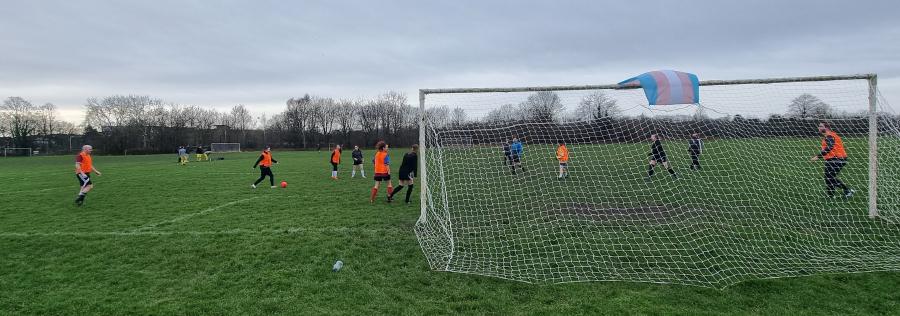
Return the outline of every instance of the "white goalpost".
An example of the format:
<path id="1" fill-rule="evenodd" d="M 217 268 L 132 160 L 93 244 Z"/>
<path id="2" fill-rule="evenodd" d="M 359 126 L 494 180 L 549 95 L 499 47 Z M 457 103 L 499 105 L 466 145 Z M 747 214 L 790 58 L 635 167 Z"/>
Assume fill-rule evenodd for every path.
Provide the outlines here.
<path id="1" fill-rule="evenodd" d="M 241 148 L 240 143 L 210 143 L 210 149 L 211 153 L 224 153 L 241 152 Z"/>
<path id="2" fill-rule="evenodd" d="M 18 148 L 10 147 L 8 148 L 3 148 L 3 156 L 6 157 L 29 157 L 33 155 L 33 152 L 31 148 Z"/>
<path id="3" fill-rule="evenodd" d="M 600 281 L 625 281 L 682 284 L 721 288 L 746 280 L 821 274 L 900 270 L 900 117 L 878 93 L 876 74 L 861 75 L 700 81 L 700 104 L 650 105 L 639 86 L 599 85 L 496 88 L 422 89 L 419 93 L 421 210 L 414 231 L 432 270 L 477 274 L 533 283 Z M 456 126 L 430 125 L 425 113 L 432 105 L 464 109 L 470 121 Z M 824 141 L 820 126 L 836 132 L 847 153 L 846 158 L 827 154 L 836 141 Z M 563 143 L 568 149 L 568 175 L 562 178 L 556 151 Z M 651 151 L 651 136 L 659 140 L 665 154 Z"/>

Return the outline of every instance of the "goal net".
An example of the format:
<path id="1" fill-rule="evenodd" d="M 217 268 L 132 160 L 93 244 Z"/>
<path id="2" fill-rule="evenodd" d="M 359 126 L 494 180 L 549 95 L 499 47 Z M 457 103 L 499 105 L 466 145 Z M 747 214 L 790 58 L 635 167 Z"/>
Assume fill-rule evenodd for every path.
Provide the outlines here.
<path id="1" fill-rule="evenodd" d="M 4 148 L 2 149 L 3 153 L 3 157 L 28 157 L 32 156 L 33 152 L 31 148 Z"/>
<path id="2" fill-rule="evenodd" d="M 422 211 L 416 226 L 417 239 L 432 269 L 484 275 L 526 282 L 628 281 L 683 284 L 720 288 L 745 280 L 818 274 L 900 270 L 900 119 L 877 92 L 874 75 L 701 82 L 699 104 L 649 106 L 642 89 L 617 89 L 615 85 L 604 86 L 425 90 L 420 91 L 421 113 L 441 113 L 428 108 L 442 106 L 465 109 L 468 123 L 453 126 L 429 124 L 440 119 L 422 117 L 420 121 Z M 822 151 L 823 136 L 818 129 L 823 120 L 838 134 L 847 153 L 846 161 L 811 159 Z M 567 175 L 561 177 L 556 147 L 564 143 L 568 149 Z M 655 133 L 666 154 L 651 152 L 651 137 Z M 517 142 L 522 149 L 509 157 Z"/>
<path id="3" fill-rule="evenodd" d="M 241 150 L 240 143 L 211 143 L 210 148 L 211 152 L 218 153 L 240 152 Z"/>

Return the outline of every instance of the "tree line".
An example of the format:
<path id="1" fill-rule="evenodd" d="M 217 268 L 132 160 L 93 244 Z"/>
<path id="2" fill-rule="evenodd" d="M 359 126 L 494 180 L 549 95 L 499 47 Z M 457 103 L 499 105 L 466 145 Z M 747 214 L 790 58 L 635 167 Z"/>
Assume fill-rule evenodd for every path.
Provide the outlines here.
<path id="1" fill-rule="evenodd" d="M 269 145 L 277 148 L 322 149 L 334 144 L 371 146 L 379 140 L 385 140 L 395 147 L 406 147 L 418 141 L 419 108 L 411 105 L 405 94 L 393 90 L 371 98 L 337 99 L 306 94 L 286 100 L 284 110 L 271 116 L 263 115 L 253 116 L 246 105 L 238 104 L 225 112 L 194 105 L 180 105 L 149 96 L 135 95 L 118 95 L 87 99 L 85 103 L 85 119 L 80 126 L 58 119 L 57 107 L 49 102 L 39 107 L 20 97 L 8 97 L 0 108 L 0 147 L 19 147 L 39 149 L 45 152 L 69 152 L 83 143 L 91 143 L 102 153 L 171 153 L 179 146 L 208 145 L 215 142 L 240 143 L 243 149 L 254 149 Z M 811 94 L 802 94 L 787 105 L 785 113 L 773 115 L 766 119 L 747 118 L 737 115 L 715 119 L 706 118 L 701 106 L 693 117 L 625 117 L 614 99 L 600 91 L 586 94 L 572 111 L 566 111 L 559 96 L 553 91 L 532 92 L 522 103 L 502 105 L 477 118 L 471 118 L 461 106 L 445 105 L 431 106 L 426 111 L 427 125 L 437 131 L 463 131 L 478 144 L 502 141 L 478 135 L 473 130 L 509 126 L 511 133 L 552 135 L 554 130 L 570 134 L 576 129 L 598 135 L 612 135 L 616 137 L 596 136 L 596 142 L 624 142 L 644 139 L 648 130 L 655 130 L 683 138 L 695 131 L 702 131 L 709 137 L 759 137 L 814 134 L 816 128 L 808 126 L 818 119 L 839 118 L 852 135 L 867 132 L 866 117 L 859 115 L 836 114 L 829 105 Z"/>

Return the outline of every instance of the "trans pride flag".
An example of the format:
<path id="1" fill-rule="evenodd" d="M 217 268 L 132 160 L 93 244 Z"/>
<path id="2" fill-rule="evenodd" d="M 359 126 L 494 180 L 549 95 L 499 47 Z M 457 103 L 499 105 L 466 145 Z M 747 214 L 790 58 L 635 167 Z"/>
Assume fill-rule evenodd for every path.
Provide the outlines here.
<path id="1" fill-rule="evenodd" d="M 645 73 L 618 83 L 621 86 L 640 85 L 643 89 L 650 105 L 689 104 L 699 104 L 699 81 L 697 76 L 693 74 L 670 70 L 660 70 Z"/>

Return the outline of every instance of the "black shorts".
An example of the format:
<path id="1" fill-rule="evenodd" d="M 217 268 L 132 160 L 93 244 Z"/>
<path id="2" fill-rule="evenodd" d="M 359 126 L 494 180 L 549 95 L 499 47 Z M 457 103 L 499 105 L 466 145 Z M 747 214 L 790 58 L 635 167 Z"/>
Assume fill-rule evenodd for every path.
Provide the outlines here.
<path id="1" fill-rule="evenodd" d="M 361 165 L 363 164 L 363 160 L 361 159 L 354 159 L 353 161 L 353 165 Z"/>
<path id="2" fill-rule="evenodd" d="M 656 161 L 658 163 L 662 163 L 667 162 L 667 156 L 665 155 L 659 155 L 657 156 L 652 156 L 651 159 Z"/>
<path id="3" fill-rule="evenodd" d="M 511 161 L 514 163 L 520 163 L 520 156 L 515 154 L 511 156 Z"/>
<path id="4" fill-rule="evenodd" d="M 89 173 L 85 173 L 85 175 L 88 177 L 85 179 L 82 178 L 80 173 L 75 173 L 77 180 L 78 178 L 79 186 L 83 187 L 87 185 L 92 185 L 92 182 L 90 178 L 90 174 Z"/>
<path id="5" fill-rule="evenodd" d="M 414 176 L 414 170 L 409 170 L 401 169 L 398 176 L 398 180 L 402 180 L 407 181 L 413 180 Z"/>
<path id="6" fill-rule="evenodd" d="M 334 171 L 337 171 L 338 169 L 338 163 L 331 162 L 332 168 L 333 166 L 332 170 Z"/>
<path id="7" fill-rule="evenodd" d="M 391 180 L 391 178 L 390 174 L 386 174 L 376 173 L 374 177 L 374 180 L 377 181 L 387 181 Z"/>

